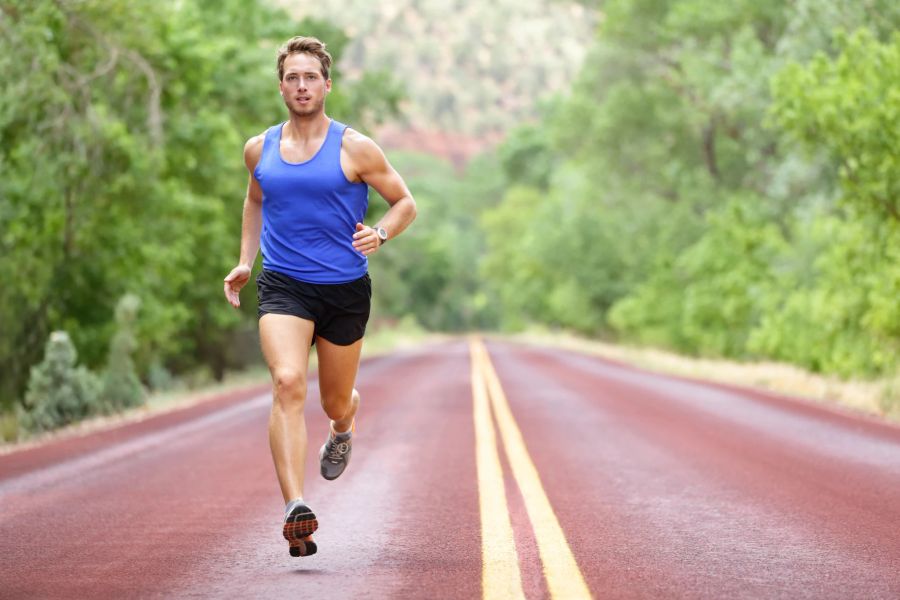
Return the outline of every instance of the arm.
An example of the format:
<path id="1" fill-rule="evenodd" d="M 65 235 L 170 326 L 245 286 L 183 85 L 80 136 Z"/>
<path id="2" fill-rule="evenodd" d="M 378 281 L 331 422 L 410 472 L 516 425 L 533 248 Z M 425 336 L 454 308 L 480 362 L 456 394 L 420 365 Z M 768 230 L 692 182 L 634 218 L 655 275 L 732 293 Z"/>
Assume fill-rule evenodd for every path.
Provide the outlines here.
<path id="1" fill-rule="evenodd" d="M 262 191 L 254 175 L 254 171 L 260 159 L 264 138 L 263 134 L 249 139 L 244 148 L 244 160 L 249 173 L 248 185 L 243 207 L 241 244 L 239 264 L 234 268 L 224 280 L 224 292 L 227 300 L 237 309 L 240 305 L 239 292 L 248 281 L 260 244 L 260 234 L 262 222 Z"/>
<path id="2" fill-rule="evenodd" d="M 347 152 L 353 170 L 358 178 L 372 187 L 383 197 L 390 207 L 375 227 L 382 227 L 387 231 L 389 240 L 402 233 L 416 217 L 417 211 L 415 201 L 402 178 L 389 163 L 382 150 L 369 138 L 349 128 L 345 134 L 343 147 Z M 377 251 L 381 243 L 374 228 L 358 224 L 353 244 L 358 251 L 367 256 Z"/>

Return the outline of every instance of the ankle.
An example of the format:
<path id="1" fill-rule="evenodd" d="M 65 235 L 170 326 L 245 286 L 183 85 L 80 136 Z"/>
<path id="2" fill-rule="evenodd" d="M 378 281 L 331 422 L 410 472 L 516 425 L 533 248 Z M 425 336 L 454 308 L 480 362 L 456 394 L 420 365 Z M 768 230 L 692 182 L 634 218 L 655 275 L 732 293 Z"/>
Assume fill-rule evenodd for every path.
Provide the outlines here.
<path id="1" fill-rule="evenodd" d="M 297 506 L 304 503 L 302 496 L 293 499 L 287 502 L 285 506 L 285 514 L 288 514 Z"/>
<path id="2" fill-rule="evenodd" d="M 353 424 L 353 419 L 351 418 L 348 423 L 343 420 L 339 422 L 331 421 L 331 429 L 332 433 L 336 436 L 348 437 L 352 434 Z"/>

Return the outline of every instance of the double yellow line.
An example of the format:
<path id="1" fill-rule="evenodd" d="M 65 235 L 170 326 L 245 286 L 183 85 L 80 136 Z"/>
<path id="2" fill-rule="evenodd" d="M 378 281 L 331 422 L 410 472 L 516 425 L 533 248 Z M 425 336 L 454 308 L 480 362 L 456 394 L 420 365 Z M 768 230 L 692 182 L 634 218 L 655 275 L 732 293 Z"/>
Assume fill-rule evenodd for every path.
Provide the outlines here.
<path id="1" fill-rule="evenodd" d="M 493 409 L 511 471 L 524 499 L 525 506 L 537 543 L 550 596 L 559 599 L 591 598 L 590 592 L 548 499 L 535 466 L 529 455 L 485 346 L 479 339 L 470 339 L 471 369 L 476 445 L 476 455 L 482 535 L 482 587 L 484 600 L 524 598 L 518 559 L 505 491 L 502 468 L 491 414 Z"/>

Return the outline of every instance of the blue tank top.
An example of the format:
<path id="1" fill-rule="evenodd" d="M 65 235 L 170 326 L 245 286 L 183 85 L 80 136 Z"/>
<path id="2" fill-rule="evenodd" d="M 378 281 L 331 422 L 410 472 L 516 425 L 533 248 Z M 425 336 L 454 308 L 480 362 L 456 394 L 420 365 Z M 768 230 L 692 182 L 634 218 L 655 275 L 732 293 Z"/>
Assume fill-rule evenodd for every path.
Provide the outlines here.
<path id="1" fill-rule="evenodd" d="M 260 241 L 263 257 L 263 267 L 309 283 L 346 283 L 362 277 L 367 271 L 367 258 L 355 250 L 352 245 L 356 223 L 362 223 L 368 207 L 368 186 L 364 183 L 352 183 L 346 177 L 340 165 L 342 138 L 346 125 L 332 120 L 322 146 L 313 157 L 303 163 L 289 163 L 283 159 L 280 150 L 283 123 L 269 128 L 266 133 L 261 157 L 254 174 L 263 192 L 262 213 L 263 220 Z"/>

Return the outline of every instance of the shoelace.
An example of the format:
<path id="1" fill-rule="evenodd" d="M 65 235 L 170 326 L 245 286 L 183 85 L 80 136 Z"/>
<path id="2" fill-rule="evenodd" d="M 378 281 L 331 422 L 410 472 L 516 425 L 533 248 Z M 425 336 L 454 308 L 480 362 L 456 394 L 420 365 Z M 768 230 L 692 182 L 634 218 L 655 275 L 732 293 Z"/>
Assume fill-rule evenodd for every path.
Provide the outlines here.
<path id="1" fill-rule="evenodd" d="M 330 441 L 327 455 L 329 460 L 336 462 L 341 461 L 344 455 L 349 451 L 350 445 L 347 441 L 339 442 L 332 438 Z"/>

